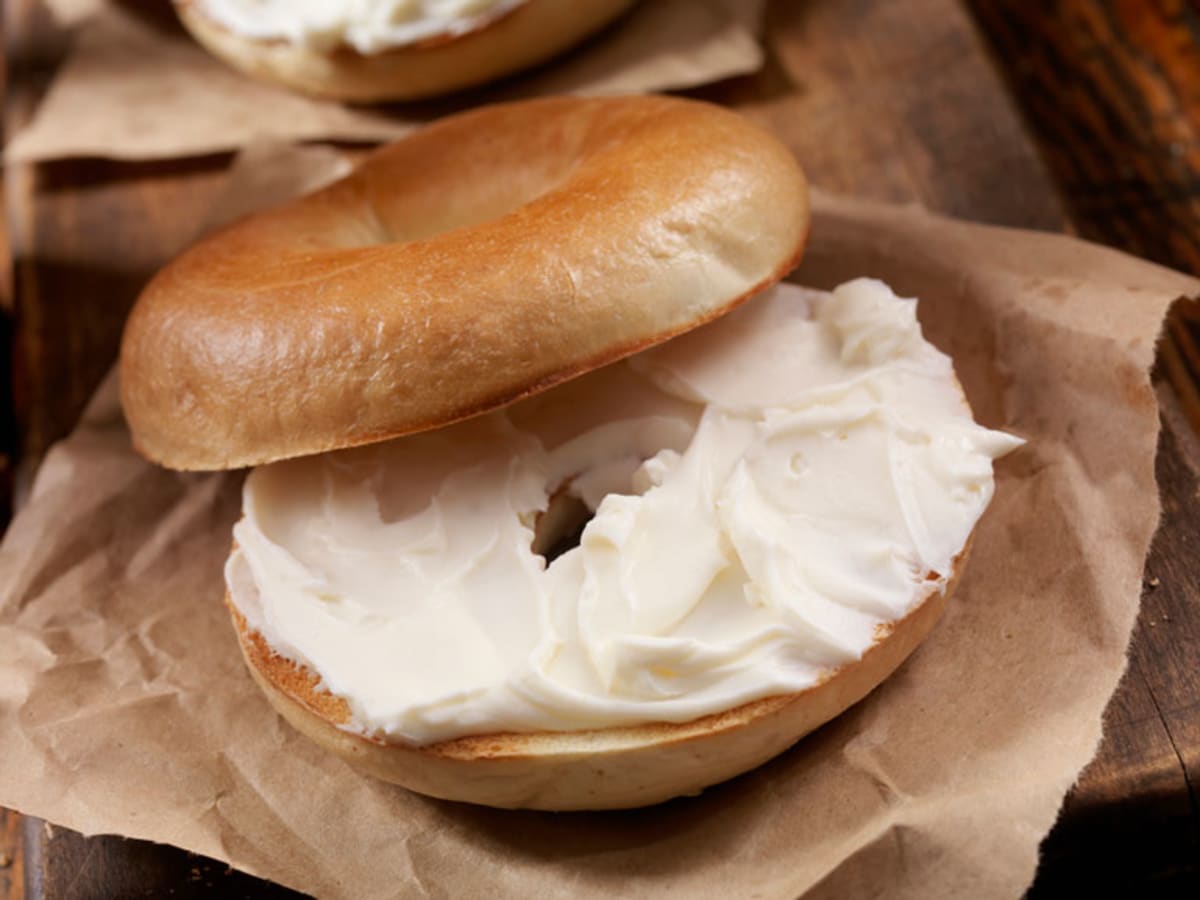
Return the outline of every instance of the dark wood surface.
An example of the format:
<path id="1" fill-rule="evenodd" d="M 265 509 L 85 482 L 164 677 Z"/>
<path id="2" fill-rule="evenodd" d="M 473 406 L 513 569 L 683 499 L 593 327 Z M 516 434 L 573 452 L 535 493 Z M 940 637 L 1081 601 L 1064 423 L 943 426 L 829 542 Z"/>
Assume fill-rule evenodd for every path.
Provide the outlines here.
<path id="1" fill-rule="evenodd" d="M 1165 424 L 1156 471 L 1164 501 L 1163 519 L 1147 564 L 1142 609 L 1131 647 L 1129 670 L 1106 713 L 1104 744 L 1064 806 L 1061 822 L 1043 846 L 1044 863 L 1033 895 L 1043 897 L 1080 893 L 1200 897 L 1200 568 L 1200 444 L 1200 305 L 1177 305 L 1161 346 L 1156 374 Z M 970 4 L 996 62 L 1028 124 L 1079 234 L 1185 271 L 1200 273 L 1200 1 L 1126 2 L 1103 0 L 1033 3 L 1020 0 L 971 0 Z"/>
<path id="2" fill-rule="evenodd" d="M 964 218 L 1052 230 L 1065 229 L 1200 273 L 1200 27 L 1196 2 L 1030 1 L 1022 0 L 777 0 L 768 9 L 769 64 L 760 74 L 694 92 L 731 105 L 770 126 L 796 151 L 817 183 L 832 190 L 899 202 L 915 201 Z M 1128 674 L 1107 712 L 1105 743 L 1066 804 L 1061 821 L 1047 841 L 1034 895 L 1055 897 L 1087 886 L 1093 893 L 1196 896 L 1200 872 L 1200 666 L 1200 588 L 1193 559 L 1200 539 L 1200 451 L 1187 419 L 1196 412 L 1196 326 L 1183 314 L 1174 324 L 1161 361 L 1160 388 L 1165 426 L 1158 467 L 1165 505 L 1163 525 L 1148 563 L 1146 589 Z M 77 159 L 6 171 L 6 219 L 13 258 L 11 282 L 3 289 L 5 348 L 11 347 L 11 413 L 0 419 L 4 471 L 28 472 L 49 443 L 66 433 L 113 357 L 123 317 L 144 278 L 188 239 L 224 183 L 229 156 L 139 164 Z M 0 811 L 0 898 L 160 896 L 291 896 L 285 892 L 179 851 L 115 838 L 89 838 Z M 4 126 L 9 132 L 27 118 L 65 46 L 36 0 L 12 0 L 5 6 L 9 87 Z"/>

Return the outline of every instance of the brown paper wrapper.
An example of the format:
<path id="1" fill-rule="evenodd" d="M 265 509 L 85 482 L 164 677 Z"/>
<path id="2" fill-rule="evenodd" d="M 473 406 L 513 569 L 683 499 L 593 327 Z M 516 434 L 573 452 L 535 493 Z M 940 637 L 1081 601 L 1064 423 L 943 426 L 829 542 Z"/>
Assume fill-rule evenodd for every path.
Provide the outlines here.
<path id="1" fill-rule="evenodd" d="M 225 66 L 196 44 L 161 6 L 157 15 L 137 15 L 117 5 L 89 0 L 54 0 L 52 5 L 62 24 L 80 25 L 76 42 L 30 125 L 14 137 L 5 154 L 10 161 L 30 161 L 73 156 L 100 156 L 131 160 L 200 155 L 228 150 L 267 140 L 290 142 L 322 139 L 370 142 L 393 139 L 444 114 L 483 103 L 556 94 L 626 94 L 681 89 L 752 72 L 761 67 L 764 55 L 755 37 L 765 0 L 644 0 L 611 28 L 549 64 L 496 85 L 437 101 L 388 107 L 355 107 L 309 98 L 253 80 Z"/>
<path id="2" fill-rule="evenodd" d="M 823 288 L 855 275 L 874 275 L 919 298 L 926 334 L 952 356 L 979 420 L 1024 436 L 1028 446 L 999 462 L 996 498 L 978 528 L 973 555 L 943 622 L 900 671 L 863 702 L 765 767 L 696 796 L 643 810 L 600 814 L 550 814 L 498 811 L 426 799 L 360 775 L 281 722 L 246 674 L 223 603 L 222 567 L 239 507 L 240 473 L 183 475 L 151 466 L 132 453 L 111 377 L 90 404 L 76 433 L 51 451 L 0 552 L 0 803 L 88 833 L 110 832 L 175 844 L 322 897 L 798 897 L 892 896 L 929 898 L 1017 896 L 1033 878 L 1038 847 L 1067 790 L 1098 745 L 1103 710 L 1124 668 L 1145 556 L 1159 511 L 1153 468 L 1158 416 L 1147 373 L 1164 313 L 1174 298 L 1200 292 L 1197 281 L 1111 251 L 1063 237 L 962 224 L 920 212 L 817 197 L 812 247 L 797 278 Z M 280 196 L 289 184 L 314 183 L 341 164 L 334 153 L 313 148 L 252 155 L 230 191 L 242 201 Z"/>

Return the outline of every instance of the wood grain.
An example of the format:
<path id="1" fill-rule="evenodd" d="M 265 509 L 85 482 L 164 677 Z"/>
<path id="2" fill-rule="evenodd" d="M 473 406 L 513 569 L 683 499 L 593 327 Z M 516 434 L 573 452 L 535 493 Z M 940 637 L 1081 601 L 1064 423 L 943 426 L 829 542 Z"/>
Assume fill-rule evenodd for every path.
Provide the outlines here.
<path id="1" fill-rule="evenodd" d="M 24 900 L 24 868 L 25 858 L 23 850 L 22 829 L 22 817 L 11 811 L 0 808 L 0 898 L 7 900 Z"/>
<path id="2" fill-rule="evenodd" d="M 1193 0 L 1060 0 L 1054 3 L 1029 3 L 1022 0 L 968 0 L 989 39 L 996 60 L 1007 75 L 1080 235 L 1182 270 L 1200 274 L 1200 4 Z M 1162 372 L 1175 384 L 1181 403 L 1197 429 L 1200 422 L 1200 303 L 1180 304 L 1169 322 Z"/>
<path id="3" fill-rule="evenodd" d="M 1105 714 L 1105 737 L 1099 753 L 1067 800 L 1059 822 L 1043 844 L 1043 864 L 1029 897 L 1033 900 L 1066 896 L 1199 896 L 1200 883 L 1200 823 L 1196 789 L 1200 782 L 1200 670 L 1196 665 L 1200 634 L 1200 574 L 1195 565 L 1200 536 L 1200 449 L 1168 384 L 1158 387 L 1164 422 L 1155 472 L 1164 498 L 1163 517 L 1147 562 L 1141 612 L 1131 645 L 1129 669 Z"/>
<path id="4" fill-rule="evenodd" d="M 896 203 L 918 203 L 949 215 L 1016 227 L 1061 230 L 1067 223 L 1065 211 L 985 54 L 979 37 L 962 5 L 951 0 L 812 0 L 770 4 L 766 18 L 767 66 L 761 73 L 698 92 L 701 97 L 728 104 L 768 126 L 792 148 L 816 185 L 830 191 Z"/>
<path id="5" fill-rule="evenodd" d="M 1080 235 L 1183 270 L 1200 273 L 1200 3 L 1175 1 L 1067 0 L 1042 5 L 1014 0 L 972 0 L 969 4 L 990 41 L 994 59 L 1005 73 Z M 1156 471 L 1164 500 L 1163 520 L 1147 565 L 1146 590 L 1126 676 L 1107 711 L 1105 743 L 1066 803 L 1061 822 L 1043 846 L 1046 860 L 1032 896 L 1056 896 L 1069 887 L 1104 892 L 1151 885 L 1158 891 L 1200 893 L 1200 672 L 1195 663 L 1200 642 L 1200 588 L 1194 564 L 1198 521 L 1196 429 L 1200 426 L 1200 308 L 1195 302 L 1176 305 L 1160 348 L 1158 376 L 1165 427 Z"/>
<path id="6" fill-rule="evenodd" d="M 971 0 L 970 5 L 983 27 L 1035 133 L 1080 233 L 1183 270 L 1200 272 L 1200 5 L 1186 0 L 1060 0 L 1054 3 L 1029 3 L 1022 0 Z"/>
<path id="7" fill-rule="evenodd" d="M 143 841 L 132 841 L 113 836 L 87 837 L 28 818 L 25 841 L 32 851 L 27 858 L 26 893 L 24 897 L 19 893 L 5 900 L 112 900 L 116 898 L 152 898 L 169 896 L 174 900 L 239 897 L 257 900 L 297 900 L 305 896 L 230 868 L 222 863 L 174 848 Z"/>
<path id="8" fill-rule="evenodd" d="M 763 72 L 692 93 L 734 106 L 776 131 L 800 157 L 817 184 L 832 190 L 896 202 L 919 202 L 942 212 L 995 223 L 1057 230 L 1066 226 L 1068 207 L 1083 233 L 1174 263 L 1189 251 L 1188 229 L 1200 227 L 1183 170 L 1156 171 L 1173 141 L 1191 147 L 1186 125 L 1157 122 L 1156 115 L 1181 117 L 1194 82 L 1160 76 L 1150 119 L 1112 102 L 1093 82 L 1125 80 L 1092 65 L 1108 26 L 1090 7 L 1107 7 L 1125 17 L 1140 5 L 1189 22 L 1179 3 L 1027 3 L 1020 0 L 976 0 L 973 4 L 1032 123 L 1055 118 L 1051 138 L 1039 127 L 1041 155 L 1026 135 L 962 5 L 954 0 L 776 0 L 767 11 L 768 62 Z M 143 279 L 187 239 L 225 183 L 228 156 L 143 164 L 78 159 L 6 172 L 15 282 L 11 296 L 17 429 L 0 434 L 29 470 L 51 442 L 67 432 L 114 354 L 121 321 Z M 1158 465 L 1169 506 L 1150 561 L 1148 591 L 1128 676 L 1108 712 L 1109 735 L 1047 844 L 1038 895 L 1053 896 L 1077 879 L 1087 859 L 1106 875 L 1087 883 L 1180 886 L 1189 875 L 1182 861 L 1195 846 L 1196 733 L 1194 648 L 1197 595 L 1193 572 L 1196 482 L 1180 404 L 1169 391 L 1163 402 L 1169 420 Z M 104 896 L 297 896 L 171 848 L 115 838 L 87 838 L 5 814 L 2 834 L 17 847 L 11 872 L 0 868 L 0 898 L 19 898 L 22 878 L 32 886 L 29 899 Z M 6 122 L 10 130 L 29 114 L 64 46 L 35 0 L 12 0 L 5 10 L 13 82 Z M 1175 72 L 1192 57 L 1183 45 L 1167 48 L 1168 63 L 1153 62 L 1157 37 L 1148 50 L 1123 52 L 1111 65 Z M 1120 175 L 1125 148 L 1117 126 L 1128 116 L 1129 126 L 1153 124 L 1128 174 Z M 1174 341 L 1177 368 L 1195 366 L 1195 345 Z M 1147 835 L 1139 858 L 1118 852 L 1139 828 Z M 1061 105 L 1079 103 L 1081 125 L 1063 126 Z M 1043 157 L 1062 185 L 1061 197 L 1042 162 Z M 1139 24 L 1136 35 L 1161 35 L 1161 31 Z"/>

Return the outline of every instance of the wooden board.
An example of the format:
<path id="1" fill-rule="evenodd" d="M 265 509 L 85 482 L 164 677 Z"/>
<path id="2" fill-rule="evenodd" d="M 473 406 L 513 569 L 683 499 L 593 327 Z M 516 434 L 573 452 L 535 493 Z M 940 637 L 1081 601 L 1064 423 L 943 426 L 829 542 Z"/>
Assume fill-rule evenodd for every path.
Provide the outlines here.
<path id="1" fill-rule="evenodd" d="M 1170 146 L 1195 111 L 1160 85 L 1181 83 L 1178 73 L 1149 82 L 1154 116 L 1173 116 L 1177 125 L 1151 135 L 1137 168 L 1152 186 L 1133 204 L 1120 139 L 1098 150 L 1093 131 L 1064 127 L 1064 116 L 1112 124 L 1111 104 L 1123 104 L 1131 131 L 1142 123 L 1122 81 L 1114 89 L 1109 66 L 1142 75 L 1190 65 L 1173 36 L 1193 27 L 1186 5 L 1072 1 L 1033 5 L 1019 0 L 972 0 L 991 44 L 973 27 L 967 7 L 953 0 L 776 0 L 767 9 L 768 64 L 761 73 L 692 93 L 733 106 L 770 126 L 796 151 L 817 183 L 832 190 L 902 203 L 914 201 L 967 219 L 1054 230 L 1068 228 L 1197 270 L 1181 235 L 1200 236 L 1200 213 L 1182 209 L 1178 195 L 1195 197 L 1200 167 L 1187 153 L 1190 178 L 1163 190 L 1156 161 L 1179 154 Z M 186 239 L 224 183 L 229 156 L 138 164 L 78 159 L 10 170 L 6 203 L 15 263 L 7 324 L 14 334 L 13 419 L 0 425 L 8 453 L 29 465 L 73 424 L 85 400 L 113 359 L 121 322 L 142 281 Z M 1163 379 L 1165 430 L 1158 468 L 1166 502 L 1164 526 L 1150 558 L 1145 606 L 1134 643 L 1130 671 L 1108 712 L 1108 735 L 1100 756 L 1080 782 L 1050 840 L 1035 893 L 1050 897 L 1067 885 L 1151 884 L 1175 890 L 1196 878 L 1200 728 L 1195 660 L 1200 632 L 1200 594 L 1191 560 L 1197 533 L 1197 447 L 1187 424 L 1187 347 L 1175 382 Z M 0 898 L 152 895 L 265 897 L 291 895 L 174 849 L 114 838 L 88 838 L 5 813 L 0 819 Z M 5 11 L 12 92 L 5 125 L 10 129 L 26 118 L 63 50 L 35 0 L 14 0 Z M 1033 142 L 987 55 L 991 45 L 1041 142 Z M 1115 14 L 1141 10 L 1140 18 L 1104 32 L 1094 10 Z M 1116 39 L 1130 34 L 1146 38 L 1134 48 Z M 1150 65 L 1162 50 L 1172 63 Z M 1081 86 L 1079 70 L 1094 77 Z"/>
<path id="2" fill-rule="evenodd" d="M 1131 647 L 1129 670 L 1106 713 L 1104 745 L 1065 805 L 1061 822 L 1044 845 L 1045 863 L 1032 897 L 1050 897 L 1087 892 L 1110 895 L 1149 889 L 1161 895 L 1200 896 L 1200 612 L 1200 575 L 1195 564 L 1200 536 L 1200 391 L 1200 305 L 1177 305 L 1160 348 L 1157 376 L 1164 428 L 1156 472 L 1164 502 L 1163 519 L 1147 563 L 1142 609 Z M 1185 271 L 1200 273 L 1200 4 L 1183 2 L 1153 4 L 1098 0 L 1038 4 L 1014 0 L 972 0 L 971 5 L 1023 112 L 1079 234 Z"/>

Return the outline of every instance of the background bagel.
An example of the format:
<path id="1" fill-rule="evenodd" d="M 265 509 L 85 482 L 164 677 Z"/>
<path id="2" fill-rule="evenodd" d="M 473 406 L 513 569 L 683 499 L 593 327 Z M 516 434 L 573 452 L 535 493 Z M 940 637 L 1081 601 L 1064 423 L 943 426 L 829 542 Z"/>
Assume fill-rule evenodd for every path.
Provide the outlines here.
<path id="1" fill-rule="evenodd" d="M 459 35 L 445 35 L 367 55 L 342 46 L 329 53 L 277 40 L 265 40 L 236 33 L 209 16 L 198 0 L 174 0 L 180 19 L 198 42 L 229 65 L 255 77 L 312 95 L 352 101 L 408 100 L 429 97 L 477 85 L 529 67 L 565 51 L 609 23 L 633 5 L 634 0 L 525 0 L 518 6 Z"/>
<path id="2" fill-rule="evenodd" d="M 452 117 L 376 153 L 351 176 L 293 204 L 243 220 L 199 242 L 160 272 L 144 290 L 127 323 L 121 350 L 121 397 L 135 445 L 147 457 L 173 469 L 228 469 L 376 441 L 450 423 L 528 395 L 712 320 L 786 274 L 799 256 L 808 228 L 806 184 L 795 160 L 777 140 L 735 114 L 707 104 L 661 97 L 591 99 L 557 98 L 490 107 Z"/>
<path id="3" fill-rule="evenodd" d="M 937 624 L 969 554 L 969 539 L 942 591 L 933 587 L 904 619 L 880 627 L 876 640 L 860 659 L 829 672 L 825 680 L 802 692 L 767 698 L 685 723 L 658 723 L 584 731 L 481 735 L 421 746 L 373 741 L 339 727 L 350 720 L 347 702 L 324 691 L 312 671 L 275 653 L 259 633 L 252 631 L 226 595 L 248 669 L 273 706 L 298 731 L 367 774 L 433 797 L 499 807 L 565 811 L 633 808 L 696 792 L 761 765 L 862 699 L 897 669 Z"/>

